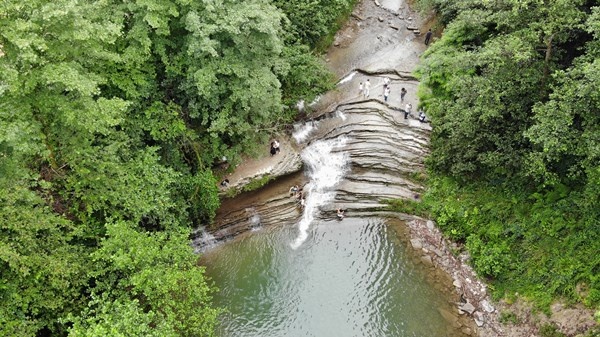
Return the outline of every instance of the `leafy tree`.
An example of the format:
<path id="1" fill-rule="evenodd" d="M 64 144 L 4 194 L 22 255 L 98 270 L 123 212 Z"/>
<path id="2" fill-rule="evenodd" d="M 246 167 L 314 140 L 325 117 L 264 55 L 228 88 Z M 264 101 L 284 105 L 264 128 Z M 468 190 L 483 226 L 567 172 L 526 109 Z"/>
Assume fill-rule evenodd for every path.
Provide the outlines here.
<path id="1" fill-rule="evenodd" d="M 272 131 L 295 118 L 295 110 L 283 108 L 301 97 L 310 98 L 330 85 L 322 65 L 306 46 L 284 44 L 289 34 L 282 29 L 284 14 L 267 0 L 231 1 L 148 0 L 142 1 L 6 0 L 1 4 L 0 29 L 0 215 L 4 221 L 0 226 L 0 297 L 5 305 L 0 310 L 0 332 L 4 335 L 66 335 L 69 326 L 72 335 L 212 335 L 217 310 L 210 308 L 210 288 L 187 243 L 189 226 L 211 222 L 219 205 L 216 180 L 210 168 L 225 155 L 232 163 L 258 144 Z"/>
<path id="2" fill-rule="evenodd" d="M 73 309 L 71 303 L 81 301 L 86 283 L 85 272 L 91 266 L 85 256 L 89 250 L 84 247 L 73 245 L 72 240 L 77 237 L 77 230 L 69 220 L 56 213 L 46 205 L 47 201 L 29 189 L 43 189 L 43 182 L 38 182 L 27 172 L 21 171 L 17 164 L 13 166 L 14 172 L 7 172 L 8 160 L 2 158 L 3 173 L 0 179 L 0 216 L 3 220 L 0 225 L 0 296 L 2 303 L 0 310 L 0 334 L 4 336 L 31 336 L 44 326 L 55 327 L 54 318 Z M 45 195 L 49 202 L 54 202 L 52 195 Z"/>
<path id="3" fill-rule="evenodd" d="M 431 165 L 436 169 L 456 176 L 467 175 L 497 178 L 519 175 L 531 146 L 524 133 L 532 124 L 531 109 L 540 99 L 544 99 L 549 88 L 549 73 L 561 65 L 560 60 L 552 56 L 563 52 L 561 43 L 574 32 L 585 16 L 577 1 L 556 1 L 550 7 L 538 2 L 516 1 L 485 3 L 463 1 L 453 4 L 461 6 L 454 20 L 449 24 L 443 37 L 430 48 L 418 73 L 425 87 L 422 104 L 427 108 L 437 126 L 432 136 L 433 150 Z"/>
<path id="4" fill-rule="evenodd" d="M 71 335 L 94 336 L 108 330 L 126 336 L 135 336 L 134 331 L 152 331 L 152 335 L 212 336 L 218 311 L 210 306 L 212 288 L 207 285 L 204 276 L 204 269 L 198 266 L 196 258 L 191 252 L 191 248 L 187 242 L 187 235 L 184 231 L 165 233 L 144 233 L 136 230 L 135 225 L 121 221 L 106 225 L 107 234 L 100 247 L 92 256 L 97 268 L 90 273 L 97 285 L 92 290 L 94 296 L 105 296 L 91 303 L 90 311 L 85 314 L 83 319 L 76 319 Z M 126 321 L 113 326 L 117 318 L 111 309 L 121 310 L 130 320 L 131 324 L 149 324 L 129 331 Z"/>
<path id="5" fill-rule="evenodd" d="M 597 276 L 600 260 L 589 257 L 597 255 L 600 212 L 597 206 L 600 201 L 598 143 L 600 131 L 598 86 L 599 82 L 599 9 L 584 1 L 514 1 L 482 2 L 467 0 L 448 1 L 424 0 L 439 10 L 448 24 L 441 39 L 435 42 L 424 55 L 424 61 L 418 72 L 422 82 L 420 90 L 421 101 L 432 117 L 432 151 L 428 161 L 433 177 L 432 187 L 425 199 L 438 223 L 448 235 L 466 244 L 472 255 L 475 269 L 482 275 L 491 278 L 498 295 L 517 292 L 535 298 L 539 304 L 548 305 L 556 295 L 598 306 L 600 283 Z"/>
<path id="6" fill-rule="evenodd" d="M 323 46 L 327 46 L 331 42 L 323 43 L 322 40 L 331 38 L 340 27 L 354 6 L 356 0 L 313 0 L 309 1 L 295 0 L 288 1 L 280 0 L 273 0 L 273 4 L 282 10 L 288 19 L 286 22 L 286 31 L 288 34 L 288 40 L 293 44 L 302 44 L 307 45 L 313 48 Z"/>

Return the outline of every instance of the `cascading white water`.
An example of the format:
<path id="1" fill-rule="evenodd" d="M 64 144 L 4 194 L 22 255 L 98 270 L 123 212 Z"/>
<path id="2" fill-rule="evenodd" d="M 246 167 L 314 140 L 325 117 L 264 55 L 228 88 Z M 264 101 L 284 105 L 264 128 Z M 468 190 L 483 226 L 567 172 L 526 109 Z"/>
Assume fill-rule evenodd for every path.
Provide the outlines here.
<path id="1" fill-rule="evenodd" d="M 317 122 L 312 121 L 314 122 L 310 122 L 302 124 L 298 124 L 294 126 L 295 130 L 292 136 L 296 141 L 298 144 L 302 142 L 307 139 L 307 138 L 312 132 L 312 131 L 316 129 L 316 126 Z"/>
<path id="2" fill-rule="evenodd" d="M 346 114 L 345 114 L 341 111 L 340 110 L 336 110 L 336 112 L 335 112 L 337 117 L 341 119 L 342 121 L 346 121 L 347 117 Z"/>
<path id="3" fill-rule="evenodd" d="M 338 85 L 351 81 L 354 76 L 359 72 L 356 71 L 354 71 L 352 72 L 338 82 L 337 85 Z"/>
<path id="4" fill-rule="evenodd" d="M 261 218 L 259 213 L 258 213 L 254 207 L 249 207 L 251 208 L 246 208 L 245 210 L 249 217 L 248 220 L 253 231 L 254 231 L 258 230 L 262 228 Z"/>
<path id="5" fill-rule="evenodd" d="M 195 248 L 195 253 L 201 253 L 206 251 L 218 245 L 216 238 L 203 227 L 201 227 L 195 231 L 196 238 L 193 241 L 193 246 L 197 248 Z"/>
<path id="6" fill-rule="evenodd" d="M 301 157 L 307 168 L 307 175 L 311 181 L 304 187 L 305 199 L 305 204 L 302 217 L 298 225 L 299 233 L 297 239 L 290 245 L 294 249 L 300 247 L 308 237 L 308 230 L 319 210 L 319 207 L 331 201 L 335 196 L 335 187 L 344 176 L 347 171 L 349 155 L 340 149 L 346 144 L 346 138 L 341 137 L 333 140 L 324 140 L 316 141 L 302 151 Z"/>

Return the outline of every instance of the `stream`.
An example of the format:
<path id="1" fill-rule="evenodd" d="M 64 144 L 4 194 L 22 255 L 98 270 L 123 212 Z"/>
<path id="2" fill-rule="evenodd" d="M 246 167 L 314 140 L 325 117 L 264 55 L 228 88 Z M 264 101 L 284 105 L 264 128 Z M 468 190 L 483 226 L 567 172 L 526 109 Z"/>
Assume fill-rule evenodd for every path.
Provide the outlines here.
<path id="1" fill-rule="evenodd" d="M 415 217 L 385 211 L 386 199 L 419 199 L 423 189 L 418 178 L 423 171 L 431 127 L 414 116 L 404 117 L 403 109 L 408 102 L 417 108 L 417 81 L 410 75 L 424 49 L 421 38 L 408 28 L 422 24 L 402 0 L 371 1 L 364 0 L 359 2 L 350 21 L 336 36 L 336 42 L 326 56 L 330 67 L 340 78 L 337 88 L 323 95 L 311 108 L 313 112 L 310 119 L 295 126 L 280 154 L 281 161 L 273 167 L 284 166 L 295 160 L 301 161 L 302 170 L 292 170 L 257 191 L 242 193 L 234 198 L 224 199 L 215 224 L 210 233 L 200 229 L 194 243 L 209 276 L 221 290 L 215 297 L 216 304 L 226 309 L 218 332 L 219 336 L 408 336 L 414 337 L 475 336 L 471 321 L 458 314 L 456 308 L 457 296 L 448 277 L 440 277 L 427 259 L 415 255 L 406 234 L 406 223 Z M 304 198 L 303 205 L 287 191 L 296 183 L 301 187 Z M 358 91 L 359 84 L 367 80 L 372 83 L 371 94 L 367 98 Z M 390 78 L 391 95 L 387 101 L 383 99 L 384 77 Z M 399 94 L 400 88 L 406 88 L 409 92 L 403 99 Z M 337 209 L 345 210 L 343 220 L 337 217 Z"/>

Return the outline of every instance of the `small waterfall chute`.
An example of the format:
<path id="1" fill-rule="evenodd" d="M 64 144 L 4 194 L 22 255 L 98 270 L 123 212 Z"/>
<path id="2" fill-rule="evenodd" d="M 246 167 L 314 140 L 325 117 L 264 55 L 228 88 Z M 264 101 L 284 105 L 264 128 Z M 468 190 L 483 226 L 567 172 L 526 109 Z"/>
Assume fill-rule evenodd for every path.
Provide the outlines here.
<path id="1" fill-rule="evenodd" d="M 254 207 L 249 207 L 251 208 L 246 208 L 245 210 L 248 215 L 248 220 L 253 231 L 260 230 L 262 227 L 262 221 L 260 215 Z"/>
<path id="2" fill-rule="evenodd" d="M 195 253 L 201 253 L 213 248 L 218 245 L 218 242 L 214 236 L 210 233 L 203 227 L 200 227 L 195 233 L 195 238 L 193 241 L 193 246 L 197 248 L 195 248 Z"/>
<path id="3" fill-rule="evenodd" d="M 299 144 L 307 139 L 310 134 L 316 129 L 316 126 L 317 122 L 312 121 L 310 122 L 305 123 L 301 124 L 298 124 L 294 126 L 295 131 L 293 132 L 292 136 L 295 140 L 297 144 Z"/>
<path id="4" fill-rule="evenodd" d="M 321 206 L 326 204 L 332 200 L 335 196 L 336 192 L 334 188 L 342 179 L 347 172 L 349 155 L 340 149 L 346 144 L 346 138 L 342 137 L 332 140 L 323 140 L 315 141 L 302 152 L 302 158 L 307 168 L 307 172 L 310 182 L 305 186 L 304 191 L 306 195 L 302 217 L 298 224 L 299 235 L 291 245 L 292 249 L 296 249 L 302 245 L 308 237 L 308 229 L 318 213 Z"/>
<path id="5" fill-rule="evenodd" d="M 352 80 L 352 79 L 358 72 L 356 71 L 352 71 L 352 72 L 338 82 L 337 85 L 343 84 Z"/>

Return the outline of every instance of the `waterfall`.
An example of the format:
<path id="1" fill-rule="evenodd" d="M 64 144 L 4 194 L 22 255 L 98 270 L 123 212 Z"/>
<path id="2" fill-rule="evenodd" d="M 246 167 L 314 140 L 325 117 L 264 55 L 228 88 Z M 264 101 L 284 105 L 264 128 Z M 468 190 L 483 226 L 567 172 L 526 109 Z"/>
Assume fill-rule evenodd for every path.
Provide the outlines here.
<path id="1" fill-rule="evenodd" d="M 248 220 L 252 229 L 252 231 L 260 230 L 262 227 L 262 221 L 260 215 L 254 207 L 249 207 L 251 208 L 246 208 L 245 210 L 249 217 Z"/>
<path id="2" fill-rule="evenodd" d="M 345 77 L 336 84 L 339 85 L 350 81 L 357 73 L 357 71 L 353 71 Z"/>
<path id="3" fill-rule="evenodd" d="M 292 249 L 297 249 L 308 238 L 308 229 L 318 213 L 320 206 L 324 205 L 333 200 L 336 192 L 334 188 L 347 172 L 349 155 L 340 149 L 346 144 L 346 138 L 341 137 L 333 140 L 322 140 L 316 141 L 302 151 L 301 157 L 307 168 L 307 175 L 310 181 L 304 188 L 305 198 L 305 204 L 302 216 L 298 225 L 299 232 L 298 236 L 291 245 Z"/>
<path id="4" fill-rule="evenodd" d="M 294 125 L 295 132 L 291 135 L 296 141 L 298 144 L 302 142 L 307 139 L 307 138 L 312 132 L 312 131 L 316 129 L 316 122 L 312 121 L 313 122 L 302 123 L 304 124 L 298 124 Z"/>
<path id="5" fill-rule="evenodd" d="M 193 240 L 193 246 L 197 248 L 195 248 L 195 253 L 201 253 L 206 251 L 218 245 L 218 243 L 215 237 L 207 231 L 204 227 L 200 227 L 200 228 L 196 230 L 193 234 L 196 236 Z"/>

